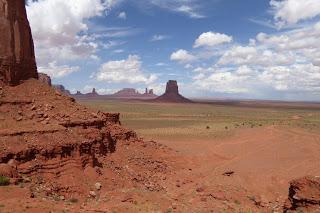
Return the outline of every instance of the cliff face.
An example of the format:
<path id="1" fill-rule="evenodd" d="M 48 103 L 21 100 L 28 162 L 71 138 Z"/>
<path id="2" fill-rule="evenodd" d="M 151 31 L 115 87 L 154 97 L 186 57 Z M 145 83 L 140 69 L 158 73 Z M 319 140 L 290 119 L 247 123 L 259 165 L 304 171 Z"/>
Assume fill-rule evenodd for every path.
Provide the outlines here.
<path id="1" fill-rule="evenodd" d="M 19 84 L 21 80 L 25 80 L 31 78 L 38 78 L 36 63 L 35 59 L 34 48 L 31 31 L 27 17 L 24 0 L 0 0 L 0 72 L 0 80 L 6 84 L 15 85 Z"/>

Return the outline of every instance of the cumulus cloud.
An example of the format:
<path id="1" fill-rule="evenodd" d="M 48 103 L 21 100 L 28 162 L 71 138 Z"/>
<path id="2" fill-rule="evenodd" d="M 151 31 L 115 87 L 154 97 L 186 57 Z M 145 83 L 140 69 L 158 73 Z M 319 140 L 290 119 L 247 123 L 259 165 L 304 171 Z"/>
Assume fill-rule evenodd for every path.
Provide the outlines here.
<path id="1" fill-rule="evenodd" d="M 38 67 L 38 71 L 42 73 L 45 73 L 54 78 L 61 78 L 69 75 L 80 70 L 80 67 L 76 66 L 72 67 L 65 65 L 57 65 L 57 62 L 55 61 L 50 63 L 49 62 L 48 66 L 43 67 L 41 66 Z"/>
<path id="2" fill-rule="evenodd" d="M 212 32 L 205 32 L 207 33 L 202 33 L 196 40 L 193 47 L 195 48 L 202 47 L 211 47 L 226 43 L 230 43 L 233 39 L 232 36 L 229 36 L 224 34 Z"/>
<path id="3" fill-rule="evenodd" d="M 320 1 L 318 0 L 270 0 L 270 4 L 274 13 L 274 18 L 276 22 L 276 23 L 279 27 L 283 27 L 287 25 L 292 25 L 298 23 L 299 21 L 306 20 L 313 18 L 320 15 Z"/>
<path id="4" fill-rule="evenodd" d="M 112 83 L 128 83 L 132 84 L 139 83 L 150 84 L 156 80 L 157 76 L 153 74 L 148 75 L 143 73 L 142 68 L 142 63 L 140 57 L 136 55 L 129 55 L 127 59 L 115 61 L 110 61 L 105 63 L 100 67 L 99 71 L 96 75 L 98 81 L 106 81 Z"/>
<path id="5" fill-rule="evenodd" d="M 172 52 L 170 59 L 174 61 L 176 61 L 180 63 L 188 63 L 193 61 L 197 58 L 188 52 L 188 51 L 181 49 L 177 51 L 173 53 Z"/>
<path id="6" fill-rule="evenodd" d="M 317 94 L 320 94 L 320 67 L 316 66 L 312 64 L 294 64 L 290 66 L 275 66 L 268 69 L 264 69 L 264 71 L 257 77 L 260 81 L 270 85 L 276 90 L 280 91 L 299 92 L 309 92 Z"/>
<path id="7" fill-rule="evenodd" d="M 296 59 L 292 54 L 288 53 L 278 53 L 269 49 L 260 49 L 255 47 L 249 46 L 235 46 L 225 52 L 222 57 L 221 57 L 217 63 L 220 65 L 256 65 L 265 66 L 280 65 L 284 65 L 293 63 Z"/>
<path id="8" fill-rule="evenodd" d="M 241 66 L 237 70 L 221 69 L 214 69 L 213 68 L 214 72 L 208 75 L 204 73 L 199 73 L 194 76 L 194 85 L 197 89 L 202 90 L 223 93 L 248 93 L 251 89 L 251 88 L 255 81 L 254 75 L 255 73 L 253 70 L 246 66 Z"/>
<path id="9" fill-rule="evenodd" d="M 125 20 L 127 17 L 127 16 L 126 12 L 121 12 L 118 14 L 118 18 Z"/>
<path id="10" fill-rule="evenodd" d="M 95 54 L 98 46 L 97 42 L 91 37 L 86 34 L 89 28 L 86 21 L 91 18 L 104 15 L 104 13 L 110 6 L 115 4 L 117 2 L 109 0 L 108 1 L 94 0 L 76 0 L 72 1 L 58 0 L 43 0 L 33 1 L 29 0 L 27 7 L 26 7 L 32 31 L 35 44 L 37 63 L 43 68 L 47 66 L 48 70 L 53 71 L 52 64 L 60 64 L 68 62 L 72 60 L 77 60 L 85 58 L 90 58 L 94 59 L 98 58 Z M 61 76 L 61 72 L 51 72 L 52 77 Z"/>

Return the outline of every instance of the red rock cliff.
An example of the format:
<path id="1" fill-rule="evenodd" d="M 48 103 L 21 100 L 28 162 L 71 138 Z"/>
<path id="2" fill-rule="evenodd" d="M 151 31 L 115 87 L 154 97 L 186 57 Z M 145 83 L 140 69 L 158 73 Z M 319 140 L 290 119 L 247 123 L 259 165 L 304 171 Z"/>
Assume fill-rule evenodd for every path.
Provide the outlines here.
<path id="1" fill-rule="evenodd" d="M 0 81 L 11 85 L 15 85 L 19 84 L 20 80 L 25 80 L 31 78 L 38 78 L 36 63 L 35 58 L 33 41 L 31 31 L 27 17 L 24 0 L 0 0 L 0 70 Z"/>

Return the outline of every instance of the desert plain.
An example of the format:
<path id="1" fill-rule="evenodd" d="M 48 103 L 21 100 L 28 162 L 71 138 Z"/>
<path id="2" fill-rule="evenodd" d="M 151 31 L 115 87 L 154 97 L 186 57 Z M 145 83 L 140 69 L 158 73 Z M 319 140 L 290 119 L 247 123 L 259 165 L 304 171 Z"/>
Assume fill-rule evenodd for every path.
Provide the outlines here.
<path id="1" fill-rule="evenodd" d="M 134 101 L 124 101 L 82 100 L 81 103 L 93 109 L 111 112 L 120 112 L 122 125 L 135 129 L 139 136 L 147 140 L 153 140 L 165 145 L 176 151 L 181 158 L 185 162 L 184 166 L 190 169 L 190 174 L 181 174 L 176 176 L 178 197 L 184 199 L 186 210 L 188 201 L 194 199 L 193 194 L 198 194 L 191 185 L 213 192 L 211 196 L 203 198 L 203 202 L 213 202 L 213 198 L 220 201 L 220 205 L 215 204 L 211 207 L 220 211 L 227 210 L 229 205 L 233 206 L 237 212 L 251 212 L 250 203 L 267 207 L 276 212 L 288 195 L 288 183 L 293 179 L 308 175 L 319 175 L 320 163 L 320 116 L 319 105 L 315 103 L 264 101 L 241 101 L 235 102 L 221 101 L 214 103 L 207 101 L 190 104 L 160 103 L 153 103 Z"/>

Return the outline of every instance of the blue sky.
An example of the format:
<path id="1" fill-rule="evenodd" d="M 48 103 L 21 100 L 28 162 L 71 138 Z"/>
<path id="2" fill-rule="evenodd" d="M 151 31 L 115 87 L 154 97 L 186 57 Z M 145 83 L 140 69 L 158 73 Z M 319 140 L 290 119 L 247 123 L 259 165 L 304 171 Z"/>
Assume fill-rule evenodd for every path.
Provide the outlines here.
<path id="1" fill-rule="evenodd" d="M 166 80 L 173 79 L 178 80 L 181 92 L 188 97 L 237 98 L 295 100 L 305 100 L 320 101 L 320 43 L 318 38 L 320 34 L 320 0 L 314 0 L 201 0 L 142 0 L 138 1 L 128 0 L 76 0 L 72 1 L 56 0 L 28 1 L 27 10 L 33 33 L 39 72 L 48 73 L 56 84 L 62 84 L 74 92 L 78 90 L 88 93 L 94 86 L 100 93 L 107 94 L 125 87 L 130 87 L 142 90 L 146 87 L 153 88 L 159 95 L 164 91 Z"/>

